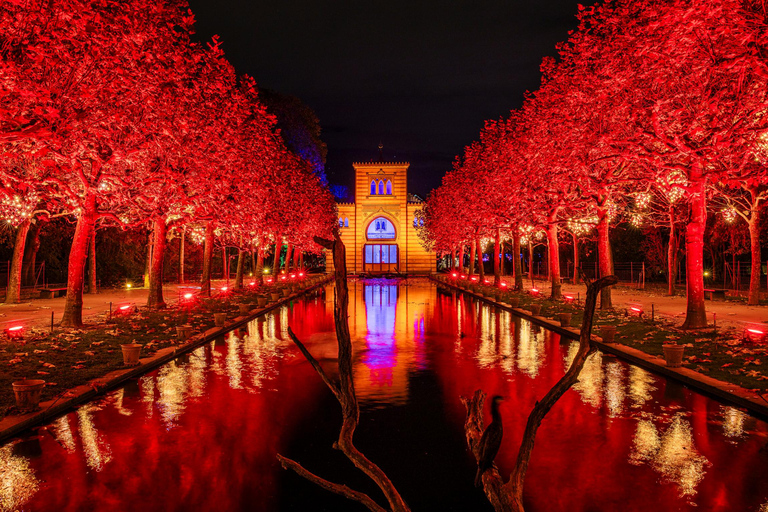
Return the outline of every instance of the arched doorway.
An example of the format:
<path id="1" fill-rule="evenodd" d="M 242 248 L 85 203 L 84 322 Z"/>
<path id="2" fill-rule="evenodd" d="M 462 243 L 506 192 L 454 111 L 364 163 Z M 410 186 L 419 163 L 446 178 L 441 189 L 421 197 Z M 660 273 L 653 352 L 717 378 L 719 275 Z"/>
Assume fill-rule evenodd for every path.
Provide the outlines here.
<path id="1" fill-rule="evenodd" d="M 381 216 L 373 219 L 369 224 L 366 231 L 366 237 L 368 242 L 363 246 L 363 269 L 366 272 L 377 273 L 398 272 L 399 268 L 399 262 L 398 245 L 393 242 L 396 238 L 396 231 L 394 226 L 390 220 L 385 217 Z"/>

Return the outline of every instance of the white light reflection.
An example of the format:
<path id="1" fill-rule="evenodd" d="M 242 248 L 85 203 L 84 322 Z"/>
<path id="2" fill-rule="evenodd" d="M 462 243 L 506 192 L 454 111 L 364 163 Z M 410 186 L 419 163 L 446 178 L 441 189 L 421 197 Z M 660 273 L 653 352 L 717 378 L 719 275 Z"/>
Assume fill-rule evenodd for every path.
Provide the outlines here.
<path id="1" fill-rule="evenodd" d="M 248 332 L 243 341 L 243 353 L 248 359 L 249 363 L 248 367 L 252 383 L 255 388 L 260 388 L 264 386 L 265 382 L 274 378 L 277 373 L 274 359 L 277 355 L 277 345 L 273 339 L 269 340 L 262 336 L 260 331 L 266 324 L 258 319 L 256 319 L 248 323 Z"/>
<path id="2" fill-rule="evenodd" d="M 606 365 L 606 384 L 605 391 L 609 417 L 617 417 L 622 411 L 625 397 L 624 382 L 624 366 L 616 361 L 612 361 Z"/>
<path id="3" fill-rule="evenodd" d="M 542 364 L 544 356 L 544 330 L 539 330 L 534 334 L 532 323 L 526 320 L 521 320 L 520 325 L 517 355 L 517 364 L 520 369 L 534 379 L 538 374 Z"/>
<path id="4" fill-rule="evenodd" d="M 599 351 L 588 356 L 577 381 L 572 388 L 578 391 L 582 398 L 582 401 L 595 407 L 599 407 L 602 402 L 603 370 L 602 365 L 602 355 Z M 564 359 L 564 365 L 566 372 L 575 358 L 578 351 L 579 342 L 572 342 Z"/>
<path id="5" fill-rule="evenodd" d="M 76 449 L 75 441 L 69 423 L 69 416 L 66 415 L 59 418 L 52 423 L 50 427 L 57 442 L 69 453 L 74 453 Z"/>
<path id="6" fill-rule="evenodd" d="M 745 433 L 745 422 L 748 416 L 746 413 L 736 408 L 728 406 L 721 406 L 721 410 L 723 417 L 723 429 L 724 435 L 728 438 L 727 441 L 732 444 L 738 444 L 738 440 L 744 437 Z"/>
<path id="7" fill-rule="evenodd" d="M 115 406 L 118 411 L 120 415 L 129 416 L 134 413 L 130 409 L 126 409 L 123 405 L 125 389 L 121 388 L 114 393 L 115 402 Z"/>
<path id="8" fill-rule="evenodd" d="M 12 445 L 8 444 L 0 449 L 0 511 L 7 512 L 19 510 L 39 489 L 39 484 L 32 469 L 30 468 L 28 458 L 12 454 Z"/>
<path id="9" fill-rule="evenodd" d="M 155 385 L 153 376 L 149 375 L 145 375 L 139 379 L 139 382 L 142 394 L 142 401 L 146 406 L 147 411 L 146 413 L 148 418 L 153 417 L 154 407 Z"/>
<path id="10" fill-rule="evenodd" d="M 665 481 L 677 483 L 681 497 L 691 497 L 697 493 L 697 487 L 706 474 L 705 468 L 711 463 L 698 452 L 694 444 L 691 428 L 689 422 L 683 418 L 681 414 L 677 414 L 672 420 L 666 431 L 660 435 L 652 423 L 648 420 L 643 420 L 639 422 L 633 445 L 634 451 L 630 453 L 629 462 L 636 465 L 647 463 L 656 471 L 660 473 Z"/>
<path id="11" fill-rule="evenodd" d="M 479 326 L 479 333 L 480 343 L 477 352 L 475 356 L 478 363 L 481 368 L 490 366 L 495 364 L 498 358 L 496 351 L 496 347 L 494 338 L 495 330 L 495 324 L 491 321 L 490 308 L 484 304 L 478 303 L 479 310 L 478 313 L 480 325 Z"/>
<path id="12" fill-rule="evenodd" d="M 652 398 L 651 392 L 657 389 L 653 384 L 654 377 L 650 373 L 643 369 L 635 366 L 629 366 L 629 390 L 628 394 L 633 408 L 641 408 L 646 402 Z"/>
<path id="13" fill-rule="evenodd" d="M 112 458 L 111 450 L 108 444 L 103 440 L 95 427 L 91 413 L 100 409 L 94 404 L 86 404 L 78 409 L 79 430 L 87 465 L 92 469 L 98 472 L 102 470 L 106 464 L 110 462 Z"/>
<path id="14" fill-rule="evenodd" d="M 229 377 L 229 384 L 232 389 L 241 389 L 242 371 L 242 362 L 239 355 L 240 344 L 240 340 L 235 334 L 233 330 L 228 334 L 226 342 L 227 344 L 226 369 L 227 374 Z"/>
<path id="15" fill-rule="evenodd" d="M 183 366 L 179 366 L 174 359 L 159 369 L 157 379 L 157 387 L 159 395 L 157 402 L 161 416 L 167 428 L 171 428 L 175 426 L 176 421 L 185 409 L 185 397 L 188 387 L 186 379 L 186 372 Z"/>

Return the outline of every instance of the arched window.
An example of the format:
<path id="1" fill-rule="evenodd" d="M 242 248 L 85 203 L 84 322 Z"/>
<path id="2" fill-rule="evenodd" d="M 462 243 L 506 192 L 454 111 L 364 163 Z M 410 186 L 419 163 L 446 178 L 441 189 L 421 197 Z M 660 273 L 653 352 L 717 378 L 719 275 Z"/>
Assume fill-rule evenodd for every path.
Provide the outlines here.
<path id="1" fill-rule="evenodd" d="M 371 222 L 367 230 L 367 237 L 369 240 L 376 239 L 395 239 L 396 235 L 395 228 L 389 220 L 383 217 L 378 217 Z"/>
<path id="2" fill-rule="evenodd" d="M 387 180 L 386 187 L 386 194 L 388 195 L 392 195 L 392 184 L 390 180 Z"/>
<path id="3" fill-rule="evenodd" d="M 417 227 L 418 223 L 418 221 L 415 217 L 413 221 L 413 226 L 414 228 Z"/>
<path id="4" fill-rule="evenodd" d="M 343 219 L 341 218 L 339 218 L 339 227 L 343 227 Z"/>
<path id="5" fill-rule="evenodd" d="M 349 227 L 349 222 L 348 218 L 345 217 L 344 220 L 344 227 Z"/>
<path id="6" fill-rule="evenodd" d="M 378 184 L 378 194 L 383 195 L 384 193 L 384 183 L 383 181 L 379 181 Z"/>
<path id="7" fill-rule="evenodd" d="M 376 184 L 375 180 L 372 180 L 370 189 L 370 193 L 371 195 L 375 195 L 376 193 Z"/>

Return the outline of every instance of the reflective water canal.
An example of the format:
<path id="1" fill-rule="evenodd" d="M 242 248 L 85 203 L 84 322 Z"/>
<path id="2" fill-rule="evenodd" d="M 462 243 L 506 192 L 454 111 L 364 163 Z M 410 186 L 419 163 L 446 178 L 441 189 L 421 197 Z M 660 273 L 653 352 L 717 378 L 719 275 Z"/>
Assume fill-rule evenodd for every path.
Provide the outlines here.
<path id="1" fill-rule="evenodd" d="M 332 446 L 341 422 L 339 405 L 286 335 L 289 325 L 330 372 L 334 371 L 336 349 L 332 315 L 332 289 L 304 298 L 161 368 L 116 391 L 0 448 L 0 510 L 50 511 L 123 510 L 155 511 L 194 510 L 237 511 L 364 510 L 361 506 L 327 492 L 282 469 L 275 459 L 277 453 L 293 458 L 320 476 L 365 491 L 381 501 L 380 493 Z M 505 439 L 496 461 L 503 475 L 509 475 L 529 409 L 564 372 L 576 350 L 575 343 L 477 301 L 438 291 L 429 281 L 412 279 L 407 281 L 356 281 L 351 283 L 350 326 L 356 348 L 354 377 L 361 404 L 361 422 L 356 435 L 358 447 L 386 471 L 413 510 L 491 510 L 482 493 L 473 487 L 475 467 L 466 447 L 463 432 L 464 409 L 458 398 L 479 389 L 507 397 L 501 408 L 505 424 Z M 588 361 L 578 385 L 560 400 L 541 425 L 526 483 L 527 508 L 532 511 L 768 511 L 768 426 L 741 411 L 598 352 Z"/>

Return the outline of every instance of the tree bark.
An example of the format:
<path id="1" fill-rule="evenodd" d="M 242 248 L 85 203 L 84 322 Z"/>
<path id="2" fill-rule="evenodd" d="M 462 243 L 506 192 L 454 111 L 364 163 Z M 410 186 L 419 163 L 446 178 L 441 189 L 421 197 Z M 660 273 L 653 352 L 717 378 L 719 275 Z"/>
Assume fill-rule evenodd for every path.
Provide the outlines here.
<path id="1" fill-rule="evenodd" d="M 22 267 L 26 241 L 31 223 L 31 219 L 25 219 L 17 229 L 12 258 L 11 263 L 9 279 L 5 303 L 19 303 L 21 300 L 21 287 Z"/>
<path id="2" fill-rule="evenodd" d="M 676 219 L 675 216 L 674 206 L 669 206 L 669 223 L 670 231 L 667 255 L 667 260 L 668 270 L 667 274 L 668 284 L 668 296 L 675 296 L 675 286 L 677 274 L 678 237 L 675 224 Z"/>
<path id="3" fill-rule="evenodd" d="M 520 236 L 519 231 L 516 227 L 513 236 L 513 270 L 515 278 L 515 288 L 522 291 L 523 285 L 523 278 L 521 260 Z"/>
<path id="4" fill-rule="evenodd" d="M 464 273 L 464 261 L 465 245 L 462 243 L 461 247 L 460 247 L 458 263 L 459 273 L 462 274 Z"/>
<path id="5" fill-rule="evenodd" d="M 67 293 L 61 326 L 70 327 L 79 327 L 83 325 L 82 317 L 84 277 L 87 249 L 91 234 L 94 228 L 97 214 L 96 209 L 96 195 L 88 194 L 83 202 L 83 206 L 78 218 L 69 257 L 68 270 Z"/>
<path id="6" fill-rule="evenodd" d="M 760 278 L 761 272 L 761 255 L 760 232 L 760 209 L 757 203 L 756 190 L 750 190 L 751 200 L 751 213 L 748 225 L 750 238 L 751 262 L 750 284 L 748 300 L 748 305 L 759 305 Z"/>
<path id="7" fill-rule="evenodd" d="M 561 281 L 558 233 L 558 227 L 556 221 L 556 213 L 550 216 L 549 221 L 549 225 L 547 231 L 548 236 L 550 280 L 551 284 L 551 299 L 561 299 Z"/>
<path id="8" fill-rule="evenodd" d="M 272 275 L 276 277 L 279 273 L 280 268 L 280 254 L 282 250 L 282 235 L 276 235 L 275 249 L 274 254 L 274 258 L 272 271 Z"/>
<path id="9" fill-rule="evenodd" d="M 294 247 L 293 254 L 293 258 L 292 267 L 295 272 L 299 270 L 299 266 L 298 261 L 300 256 L 302 252 L 300 248 L 298 247 Z"/>
<path id="10" fill-rule="evenodd" d="M 152 258 L 150 270 L 149 295 L 148 294 L 147 306 L 152 309 L 161 309 L 166 306 L 163 295 L 164 258 L 165 254 L 167 234 L 167 225 L 164 217 L 155 217 L 153 220 L 152 232 L 153 240 L 153 245 Z"/>
<path id="11" fill-rule="evenodd" d="M 476 252 L 476 245 L 474 241 L 470 239 L 470 254 L 469 265 L 468 276 L 471 277 L 474 275 L 475 256 Z"/>
<path id="12" fill-rule="evenodd" d="M 707 327 L 706 312 L 704 298 L 703 269 L 704 234 L 706 226 L 706 197 L 705 180 L 699 171 L 693 170 L 690 179 L 692 192 L 690 204 L 691 214 L 690 220 L 686 227 L 686 263 L 687 303 L 686 317 L 682 329 L 695 329 Z"/>
<path id="13" fill-rule="evenodd" d="M 242 247 L 238 247 L 238 255 L 236 271 L 235 286 L 236 289 L 243 289 L 244 269 L 244 264 L 245 252 Z"/>
<path id="14" fill-rule="evenodd" d="M 456 262 L 455 263 L 456 253 L 455 249 L 452 249 L 451 252 L 451 260 L 448 269 L 450 271 L 454 270 Z"/>
<path id="15" fill-rule="evenodd" d="M 147 250 L 145 262 L 145 269 L 143 281 L 143 286 L 148 289 L 149 287 L 151 276 L 151 267 L 153 244 L 153 235 L 150 231 L 147 235 Z"/>
<path id="16" fill-rule="evenodd" d="M 203 256 L 203 266 L 201 282 L 201 295 L 208 297 L 211 295 L 211 283 L 212 261 L 214 238 L 214 228 L 213 221 L 207 221 L 205 229 L 205 234 Z"/>
<path id="17" fill-rule="evenodd" d="M 573 283 L 577 285 L 580 281 L 579 270 L 579 239 L 577 233 L 572 233 L 573 241 L 573 253 L 574 255 L 573 260 L 574 264 L 573 273 Z"/>
<path id="18" fill-rule="evenodd" d="M 609 236 L 610 230 L 610 221 L 607 207 L 604 200 L 598 206 L 597 210 L 598 216 L 598 224 L 597 228 L 598 234 L 598 254 L 599 278 L 613 274 L 613 262 Z M 611 286 L 606 286 L 601 290 L 600 310 L 613 309 L 612 302 Z"/>
<path id="19" fill-rule="evenodd" d="M 533 270 L 533 241 L 529 239 L 528 244 L 529 259 L 528 262 L 528 270 L 529 278 L 530 278 L 532 282 L 534 277 Z"/>
<path id="20" fill-rule="evenodd" d="M 288 273 L 291 271 L 291 261 L 293 250 L 293 244 L 289 242 L 288 244 L 287 242 L 286 254 L 284 266 L 285 272 Z"/>
<path id="21" fill-rule="evenodd" d="M 96 230 L 94 226 L 89 243 L 88 266 L 88 294 L 97 294 L 98 292 L 97 288 L 96 267 Z"/>
<path id="22" fill-rule="evenodd" d="M 36 256 L 39 250 L 40 244 L 40 234 L 44 220 L 37 219 L 30 228 L 30 233 L 28 236 L 28 241 L 25 245 L 24 252 L 24 256 L 22 264 L 22 285 L 31 286 L 35 285 L 36 276 L 35 272 L 36 262 Z"/>
<path id="23" fill-rule="evenodd" d="M 255 268 L 256 279 L 260 284 L 263 283 L 263 265 L 264 255 L 263 250 L 260 245 L 257 249 L 257 258 Z"/>
<path id="24" fill-rule="evenodd" d="M 500 258 L 501 256 L 501 237 L 500 228 L 497 228 L 496 231 L 494 251 L 494 285 L 499 287 L 501 280 Z"/>
<path id="25" fill-rule="evenodd" d="M 185 273 L 184 269 L 185 259 L 185 245 L 186 229 L 186 225 L 182 231 L 180 239 L 179 258 L 179 284 L 184 284 L 185 280 Z"/>
<path id="26" fill-rule="evenodd" d="M 483 251 L 480 237 L 477 237 L 476 241 L 477 249 L 478 263 L 479 283 L 484 283 L 485 277 L 485 273 L 483 257 Z"/>

